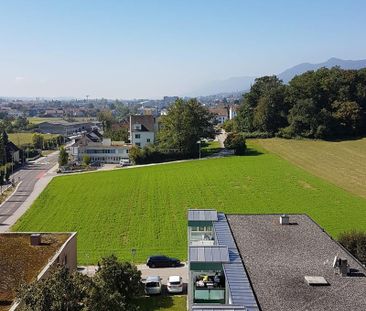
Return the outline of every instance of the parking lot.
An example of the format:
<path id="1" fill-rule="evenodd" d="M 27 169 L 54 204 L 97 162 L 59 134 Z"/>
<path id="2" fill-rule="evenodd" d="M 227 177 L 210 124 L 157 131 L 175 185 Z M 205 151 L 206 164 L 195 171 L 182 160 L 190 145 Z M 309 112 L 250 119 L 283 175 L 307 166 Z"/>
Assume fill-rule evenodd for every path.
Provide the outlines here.
<path id="1" fill-rule="evenodd" d="M 182 265 L 178 267 L 158 268 L 150 268 L 144 264 L 137 265 L 137 267 L 142 273 L 142 278 L 143 282 L 148 276 L 160 276 L 162 280 L 162 284 L 166 285 L 169 276 L 178 275 L 176 276 L 181 276 L 184 283 L 187 283 L 188 271 L 186 263 L 182 263 Z M 79 266 L 78 271 L 89 276 L 94 276 L 95 272 L 98 267 L 96 266 Z"/>
<path id="2" fill-rule="evenodd" d="M 144 280 L 149 276 L 160 276 L 162 280 L 162 284 L 166 285 L 169 276 L 178 275 L 176 276 L 181 276 L 184 283 L 187 283 L 187 279 L 188 273 L 187 266 L 184 262 L 180 267 L 158 268 L 149 268 L 146 264 L 138 265 L 137 264 L 137 268 L 142 272 L 142 279 Z"/>

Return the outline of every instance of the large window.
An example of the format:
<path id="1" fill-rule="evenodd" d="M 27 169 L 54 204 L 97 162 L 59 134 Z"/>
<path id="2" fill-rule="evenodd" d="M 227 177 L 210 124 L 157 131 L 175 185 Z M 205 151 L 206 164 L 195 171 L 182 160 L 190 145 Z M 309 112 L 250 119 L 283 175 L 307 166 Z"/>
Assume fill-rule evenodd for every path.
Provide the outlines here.
<path id="1" fill-rule="evenodd" d="M 139 134 L 135 134 L 135 139 L 140 139 L 141 135 Z"/>

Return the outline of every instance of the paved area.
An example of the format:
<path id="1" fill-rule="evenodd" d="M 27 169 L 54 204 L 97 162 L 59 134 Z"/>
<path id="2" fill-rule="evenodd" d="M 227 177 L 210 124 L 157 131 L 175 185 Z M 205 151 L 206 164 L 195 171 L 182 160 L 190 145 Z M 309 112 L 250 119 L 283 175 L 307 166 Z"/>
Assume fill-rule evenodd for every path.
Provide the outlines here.
<path id="1" fill-rule="evenodd" d="M 0 205 L 0 232 L 4 232 L 8 230 L 33 202 L 47 185 L 52 178 L 56 175 L 55 171 L 57 167 L 58 152 L 54 152 L 46 157 L 43 157 L 35 161 L 31 162 L 10 177 L 19 183 L 16 189 L 8 199 Z"/>
<path id="2" fill-rule="evenodd" d="M 140 264 L 142 265 L 137 265 L 137 267 L 142 273 L 142 279 L 144 280 L 149 276 L 160 276 L 162 279 L 162 284 L 166 285 L 169 276 L 177 275 L 182 277 L 184 283 L 187 283 L 188 273 L 188 269 L 186 264 L 182 265 L 181 267 L 167 268 L 150 268 L 145 265 L 146 264 Z M 93 276 L 96 272 L 97 266 L 79 266 L 78 271 L 89 276 Z"/>

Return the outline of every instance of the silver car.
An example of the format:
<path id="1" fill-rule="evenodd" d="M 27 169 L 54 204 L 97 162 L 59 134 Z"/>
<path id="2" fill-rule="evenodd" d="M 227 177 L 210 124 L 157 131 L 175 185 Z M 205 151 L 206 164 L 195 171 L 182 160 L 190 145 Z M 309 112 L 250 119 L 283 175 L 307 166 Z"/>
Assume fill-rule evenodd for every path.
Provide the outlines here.
<path id="1" fill-rule="evenodd" d="M 161 294 L 162 288 L 161 280 L 160 276 L 148 276 L 145 283 L 145 293 L 149 295 Z"/>

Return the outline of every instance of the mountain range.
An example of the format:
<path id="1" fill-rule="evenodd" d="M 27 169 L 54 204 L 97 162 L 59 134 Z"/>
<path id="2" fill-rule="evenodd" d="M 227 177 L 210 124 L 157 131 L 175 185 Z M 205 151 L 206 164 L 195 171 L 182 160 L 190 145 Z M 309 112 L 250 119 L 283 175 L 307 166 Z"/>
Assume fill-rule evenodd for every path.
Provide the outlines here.
<path id="1" fill-rule="evenodd" d="M 251 84 L 253 84 L 256 77 L 248 76 L 241 76 L 237 77 L 233 77 L 228 79 L 212 81 L 202 86 L 187 96 L 201 96 L 218 94 L 223 93 L 229 93 L 244 92 L 250 88 Z M 360 60 L 345 60 L 333 57 L 324 62 L 315 64 L 309 63 L 302 63 L 292 67 L 276 75 L 285 83 L 288 83 L 294 76 L 298 75 L 310 70 L 316 70 L 323 67 L 330 68 L 337 66 L 341 67 L 343 69 L 357 69 L 366 68 L 366 59 Z"/>

